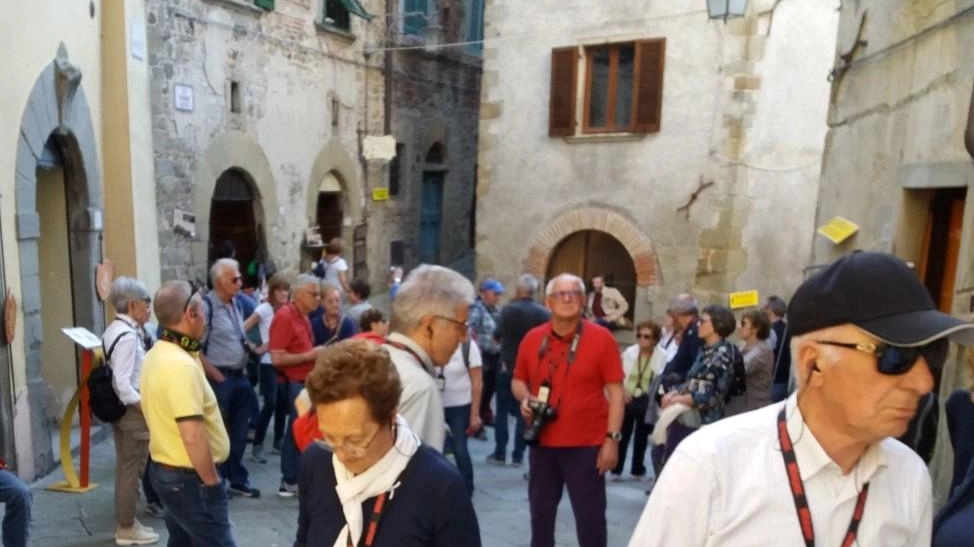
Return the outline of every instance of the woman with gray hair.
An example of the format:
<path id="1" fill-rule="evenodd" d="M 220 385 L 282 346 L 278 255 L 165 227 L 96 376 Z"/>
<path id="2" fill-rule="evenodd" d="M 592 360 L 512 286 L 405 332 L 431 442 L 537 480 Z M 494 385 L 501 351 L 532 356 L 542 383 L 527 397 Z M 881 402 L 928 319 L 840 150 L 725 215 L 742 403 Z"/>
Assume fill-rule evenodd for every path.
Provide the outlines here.
<path id="1" fill-rule="evenodd" d="M 107 327 L 102 337 L 106 363 L 112 370 L 114 388 L 119 399 L 126 407 L 126 413 L 112 424 L 116 456 L 114 501 L 117 527 L 114 536 L 117 545 L 147 545 L 157 543 L 159 538 L 152 528 L 144 526 L 135 518 L 139 481 L 144 475 L 149 453 L 149 433 L 141 407 L 140 384 L 142 365 L 149 343 L 143 327 L 151 315 L 151 298 L 144 284 L 133 278 L 117 277 L 112 284 L 109 300 L 116 312 L 116 317 Z M 147 507 L 150 512 L 155 508 Z"/>

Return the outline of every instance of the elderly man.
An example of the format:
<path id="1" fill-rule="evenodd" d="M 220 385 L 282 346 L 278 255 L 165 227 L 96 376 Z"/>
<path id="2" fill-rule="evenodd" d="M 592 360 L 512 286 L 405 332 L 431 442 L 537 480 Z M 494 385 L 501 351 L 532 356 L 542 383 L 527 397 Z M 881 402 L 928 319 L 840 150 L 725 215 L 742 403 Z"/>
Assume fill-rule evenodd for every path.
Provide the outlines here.
<path id="1" fill-rule="evenodd" d="M 171 546 L 205 545 L 209 547 L 236 547 L 229 525 L 227 489 L 216 467 L 230 455 L 230 443 L 214 392 L 205 377 L 198 353 L 205 326 L 205 313 L 201 296 L 195 287 L 184 281 L 171 281 L 164 284 L 155 295 L 154 310 L 161 327 L 160 339 L 146 355 L 141 378 L 142 409 L 150 432 L 149 450 L 151 455 L 150 479 L 166 510 L 165 520 Z"/>
<path id="2" fill-rule="evenodd" d="M 503 308 L 493 337 L 500 342 L 501 351 L 499 364 L 496 375 L 495 449 L 493 453 L 487 456 L 487 462 L 496 465 L 505 465 L 509 433 L 509 416 L 515 417 L 515 428 L 511 464 L 516 467 L 521 466 L 526 445 L 523 438 L 524 422 L 520 415 L 518 403 L 511 390 L 514 367 L 516 363 L 518 348 L 525 335 L 532 329 L 549 321 L 551 313 L 534 300 L 540 284 L 537 278 L 529 274 L 522 274 L 519 278 L 514 299 Z"/>
<path id="3" fill-rule="evenodd" d="M 586 317 L 611 330 L 627 326 L 625 314 L 630 306 L 620 292 L 616 289 L 605 285 L 604 276 L 597 275 L 592 278 L 592 291 L 589 295 L 586 305 Z"/>
<path id="4" fill-rule="evenodd" d="M 479 295 L 470 308 L 469 317 L 470 332 L 475 335 L 477 344 L 480 349 L 483 363 L 483 389 L 478 410 L 480 420 L 485 424 L 490 424 L 490 402 L 495 390 L 497 365 L 499 361 L 500 345 L 495 339 L 496 324 L 499 318 L 498 302 L 505 289 L 504 285 L 494 278 L 488 278 L 481 282 Z M 486 435 L 484 430 L 481 426 L 476 433 L 476 437 L 486 440 Z"/>
<path id="5" fill-rule="evenodd" d="M 246 367 L 249 353 L 257 349 L 246 337 L 243 323 L 246 318 L 238 295 L 242 279 L 237 261 L 228 257 L 215 262 L 210 270 L 210 278 L 213 288 L 204 298 L 204 306 L 206 317 L 206 330 L 203 336 L 201 358 L 216 395 L 229 432 L 231 447 L 230 456 L 221 468 L 221 475 L 229 481 L 230 492 L 237 495 L 256 498 L 260 496 L 260 491 L 250 486 L 248 472 L 242 462 L 247 444 L 253 388 L 248 380 Z"/>
<path id="6" fill-rule="evenodd" d="M 282 497 L 293 497 L 297 495 L 298 464 L 299 452 L 294 440 L 293 425 L 298 413 L 292 403 L 304 387 L 304 381 L 313 368 L 319 349 L 314 346 L 311 326 L 307 316 L 317 308 L 321 297 L 319 280 L 315 275 L 304 274 L 298 276 L 292 286 L 292 294 L 290 303 L 283 305 L 275 314 L 270 326 L 270 337 L 269 346 L 272 364 L 286 379 L 287 385 L 283 392 L 288 403 L 289 414 L 281 450 L 281 467 L 282 479 L 277 494 Z"/>
<path id="7" fill-rule="evenodd" d="M 151 299 L 144 283 L 129 277 L 118 277 L 112 283 L 109 300 L 116 312 L 116 316 L 106 329 L 102 337 L 102 344 L 106 351 L 106 361 L 112 371 L 114 388 L 120 402 L 126 406 L 125 413 L 112 424 L 116 457 L 114 500 L 116 521 L 115 540 L 117 545 L 147 545 L 157 543 L 160 538 L 151 527 L 145 527 L 135 518 L 139 483 L 144 474 L 149 452 L 149 433 L 142 410 L 139 388 L 144 358 L 149 347 L 148 338 L 143 328 L 151 314 Z"/>
<path id="8" fill-rule="evenodd" d="M 473 286 L 467 279 L 455 271 L 439 266 L 424 264 L 412 271 L 404 280 L 399 288 L 392 310 L 391 331 L 386 345 L 402 381 L 403 391 L 400 400 L 399 411 L 423 442 L 439 452 L 443 450 L 446 430 L 440 395 L 442 377 L 441 367 L 447 364 L 459 344 L 466 338 L 469 307 L 474 298 Z"/>
<path id="9" fill-rule="evenodd" d="M 905 432 L 920 399 L 934 387 L 932 372 L 943 365 L 951 341 L 974 345 L 974 326 L 937 311 L 928 291 L 904 262 L 886 253 L 857 252 L 841 258 L 803 283 L 796 291 L 788 311 L 794 371 L 799 389 L 784 402 L 708 425 L 682 442 L 662 472 L 633 536 L 630 546 L 714 546 L 773 545 L 781 547 L 815 545 L 929 545 L 931 540 L 931 480 L 922 459 L 894 438 Z"/>
<path id="10" fill-rule="evenodd" d="M 607 543 L 605 472 L 616 466 L 624 410 L 623 371 L 617 343 L 609 330 L 581 319 L 585 303 L 585 286 L 581 278 L 570 274 L 562 274 L 549 281 L 546 290 L 546 303 L 551 312 L 551 322 L 528 331 L 520 345 L 512 385 L 513 396 L 520 401 L 522 415 L 529 425 L 524 437 L 533 444 L 530 453 L 529 502 L 531 517 L 531 547 L 553 547 L 557 508 L 566 485 L 575 518 L 578 543 L 586 547 L 605 547 Z"/>

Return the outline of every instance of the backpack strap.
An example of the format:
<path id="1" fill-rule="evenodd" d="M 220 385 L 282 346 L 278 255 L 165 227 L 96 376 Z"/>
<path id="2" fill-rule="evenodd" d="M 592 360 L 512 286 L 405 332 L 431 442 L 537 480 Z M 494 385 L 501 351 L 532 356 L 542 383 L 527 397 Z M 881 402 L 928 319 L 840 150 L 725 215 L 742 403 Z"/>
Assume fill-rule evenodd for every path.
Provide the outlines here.
<path id="1" fill-rule="evenodd" d="M 206 308 L 206 317 L 205 334 L 201 343 L 200 350 L 204 356 L 207 352 L 209 335 L 212 327 L 213 311 L 213 306 L 208 294 L 203 296 L 203 303 Z"/>
<path id="2" fill-rule="evenodd" d="M 106 365 L 110 364 L 111 357 L 119 341 L 127 334 L 135 334 L 135 332 L 131 330 L 126 330 L 119 334 L 114 340 L 110 346 L 105 354 L 105 358 L 104 358 Z M 102 346 L 104 351 L 104 343 Z"/>
<path id="3" fill-rule="evenodd" d="M 463 342 L 461 349 L 463 359 L 465 367 L 468 369 L 470 368 L 470 350 L 471 344 L 469 340 Z"/>

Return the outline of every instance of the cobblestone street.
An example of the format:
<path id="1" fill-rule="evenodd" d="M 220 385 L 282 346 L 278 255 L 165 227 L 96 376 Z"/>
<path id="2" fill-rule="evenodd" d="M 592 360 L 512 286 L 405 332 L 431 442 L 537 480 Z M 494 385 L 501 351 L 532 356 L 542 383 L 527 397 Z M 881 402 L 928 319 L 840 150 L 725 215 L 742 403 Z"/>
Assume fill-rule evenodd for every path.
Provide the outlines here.
<path id="1" fill-rule="evenodd" d="M 109 435 L 109 439 L 93 447 L 91 461 L 91 477 L 99 487 L 85 494 L 70 494 L 46 491 L 45 486 L 63 479 L 63 474 L 58 471 L 33 484 L 34 510 L 30 544 L 37 547 L 81 547 L 111 545 L 114 528 L 113 495 L 114 449 Z M 493 441 L 488 442 L 472 439 L 470 444 L 475 470 L 476 491 L 474 501 L 479 519 L 484 547 L 517 547 L 529 545 L 530 533 L 527 499 L 527 484 L 522 475 L 527 468 L 499 467 L 486 464 L 484 459 L 493 446 Z M 276 491 L 280 477 L 278 456 L 271 456 L 267 464 L 258 464 L 249 459 L 249 453 L 246 462 L 254 485 L 263 492 L 260 499 L 231 499 L 230 511 L 234 537 L 240 547 L 290 547 L 293 542 L 298 501 L 276 497 Z M 648 483 L 626 480 L 608 483 L 608 506 L 609 546 L 625 546 L 646 500 L 645 489 Z M 578 545 L 566 492 L 560 507 L 556 545 L 566 547 Z M 155 528 L 161 535 L 160 545 L 165 545 L 167 536 L 164 521 L 139 514 L 140 521 Z"/>

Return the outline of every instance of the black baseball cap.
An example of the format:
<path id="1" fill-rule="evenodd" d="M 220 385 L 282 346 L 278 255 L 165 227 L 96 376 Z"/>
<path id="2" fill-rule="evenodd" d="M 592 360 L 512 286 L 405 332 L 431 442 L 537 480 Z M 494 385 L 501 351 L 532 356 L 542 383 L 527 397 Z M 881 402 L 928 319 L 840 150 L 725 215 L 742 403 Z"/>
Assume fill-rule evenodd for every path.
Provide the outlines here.
<path id="1" fill-rule="evenodd" d="M 802 283 L 793 296 L 787 312 L 788 330 L 792 335 L 799 335 L 829 327 L 845 324 L 853 324 L 886 344 L 909 347 L 925 345 L 935 340 L 945 337 L 958 344 L 974 346 L 974 324 L 941 312 L 936 307 L 929 293 L 913 270 L 897 257 L 885 253 L 856 251 L 837 260 Z"/>

